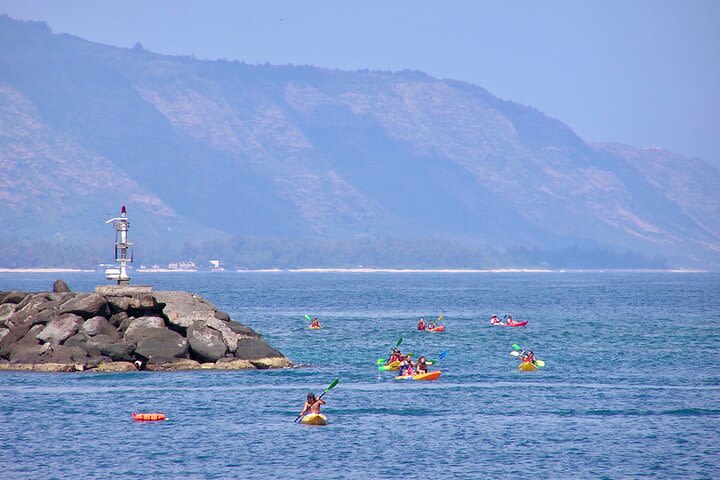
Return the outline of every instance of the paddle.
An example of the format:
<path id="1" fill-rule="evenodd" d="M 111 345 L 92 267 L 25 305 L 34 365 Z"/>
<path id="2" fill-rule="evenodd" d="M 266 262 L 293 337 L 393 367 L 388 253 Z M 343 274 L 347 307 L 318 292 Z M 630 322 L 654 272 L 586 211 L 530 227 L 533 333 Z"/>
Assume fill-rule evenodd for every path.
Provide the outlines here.
<path id="1" fill-rule="evenodd" d="M 305 318 L 309 321 L 313 321 L 312 320 L 309 314 L 305 314 Z"/>
<path id="2" fill-rule="evenodd" d="M 445 351 L 441 353 L 440 353 L 437 358 L 428 362 L 427 361 L 428 365 L 433 365 L 437 363 L 439 361 L 445 358 L 449 353 L 449 351 Z"/>
<path id="3" fill-rule="evenodd" d="M 519 357 L 520 354 L 519 354 L 518 350 L 522 350 L 518 344 L 513 344 L 512 347 L 516 350 L 512 352 L 510 352 L 510 355 L 517 357 Z M 545 366 L 545 362 L 544 361 L 539 359 L 535 359 L 533 362 L 536 366 L 540 367 L 544 367 Z"/>
<path id="4" fill-rule="evenodd" d="M 317 399 L 318 400 L 322 399 L 323 396 L 336 386 L 339 382 L 339 378 L 336 378 L 324 391 Z M 296 422 L 304 415 L 307 410 L 307 408 L 292 422 Z"/>

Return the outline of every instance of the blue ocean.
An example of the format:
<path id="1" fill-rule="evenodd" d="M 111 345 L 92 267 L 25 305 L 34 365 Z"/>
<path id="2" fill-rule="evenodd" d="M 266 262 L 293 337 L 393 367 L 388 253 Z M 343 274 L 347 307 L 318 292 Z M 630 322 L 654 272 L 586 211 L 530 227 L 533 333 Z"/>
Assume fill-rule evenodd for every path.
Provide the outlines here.
<path id="1" fill-rule="evenodd" d="M 296 368 L 271 371 L 225 371 L 52 374 L 0 372 L 0 477 L 7 479 L 66 478 L 111 479 L 124 478 L 303 478 L 420 479 L 529 478 L 645 478 L 720 479 L 720 275 L 708 273 L 225 273 L 134 274 L 133 283 L 197 292 L 241 322 L 250 325 L 297 364 Z M 377 371 L 376 358 L 387 355 L 401 336 L 403 351 L 431 357 L 450 351 L 437 365 L 443 376 L 436 382 L 396 381 L 393 374 Z M 74 290 L 90 290 L 104 281 L 100 273 L 46 274 L 0 274 L 0 289 L 48 290 L 53 280 L 62 276 Z M 337 377 L 341 382 L 325 396 L 328 426 L 312 427 L 293 423 L 309 391 L 319 394 Z M 510 355 L 513 342 L 532 350 L 547 365 L 534 373 L 517 371 L 518 360 Z M 487 319 L 494 313 L 530 321 L 524 328 L 493 328 Z M 417 320 L 443 314 L 444 334 L 416 331 Z M 170 420 L 156 423 L 132 422 L 131 412 L 164 412 Z M 323 330 L 308 330 L 304 314 L 320 317 Z"/>

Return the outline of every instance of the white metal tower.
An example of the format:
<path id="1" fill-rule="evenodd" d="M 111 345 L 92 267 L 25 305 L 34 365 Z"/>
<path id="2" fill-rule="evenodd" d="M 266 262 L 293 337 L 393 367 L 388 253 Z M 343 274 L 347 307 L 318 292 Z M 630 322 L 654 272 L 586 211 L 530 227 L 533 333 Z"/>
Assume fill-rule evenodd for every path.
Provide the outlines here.
<path id="1" fill-rule="evenodd" d="M 107 280 L 117 280 L 117 285 L 129 285 L 130 278 L 127 273 L 127 263 L 133 261 L 132 250 L 133 243 L 127 242 L 127 235 L 129 227 L 129 223 L 125 206 L 122 206 L 120 217 L 109 219 L 105 224 L 112 223 L 116 230 L 115 247 L 115 261 L 120 264 L 119 268 L 109 268 L 105 271 Z"/>

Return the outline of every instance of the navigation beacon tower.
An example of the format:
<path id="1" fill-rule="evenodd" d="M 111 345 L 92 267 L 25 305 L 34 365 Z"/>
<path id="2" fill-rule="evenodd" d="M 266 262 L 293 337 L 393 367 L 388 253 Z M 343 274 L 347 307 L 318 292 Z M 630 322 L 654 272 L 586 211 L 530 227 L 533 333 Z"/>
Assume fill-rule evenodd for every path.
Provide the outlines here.
<path id="1" fill-rule="evenodd" d="M 118 285 L 129 285 L 130 278 L 127 273 L 127 263 L 133 261 L 133 254 L 132 249 L 133 243 L 127 242 L 127 236 L 129 223 L 125 206 L 123 205 L 121 209 L 121 216 L 106 221 L 107 224 L 112 222 L 116 230 L 115 247 L 115 261 L 120 264 L 119 268 L 108 268 L 105 273 L 107 280 L 116 280 Z"/>

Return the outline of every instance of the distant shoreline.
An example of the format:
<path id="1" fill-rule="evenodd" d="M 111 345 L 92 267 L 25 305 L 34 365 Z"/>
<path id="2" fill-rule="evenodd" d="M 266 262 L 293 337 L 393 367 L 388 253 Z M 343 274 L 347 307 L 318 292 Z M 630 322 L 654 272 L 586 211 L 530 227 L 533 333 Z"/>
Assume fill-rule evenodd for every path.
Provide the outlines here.
<path id="1" fill-rule="evenodd" d="M 434 269 L 368 268 L 362 267 L 360 268 L 310 268 L 282 269 L 278 268 L 223 270 L 215 271 L 207 270 L 155 269 L 133 270 L 134 273 L 196 273 L 200 272 L 209 273 L 338 273 L 446 273 L 450 274 L 461 273 L 711 273 L 707 270 L 695 269 L 550 269 L 516 268 L 476 269 L 450 269 L 442 268 Z M 0 273 L 81 273 L 102 272 L 98 270 L 66 268 L 0 268 Z"/>
<path id="2" fill-rule="evenodd" d="M 52 273 L 85 272 L 94 272 L 97 270 L 85 269 L 61 268 L 53 268 L 0 268 L 0 273 Z"/>

